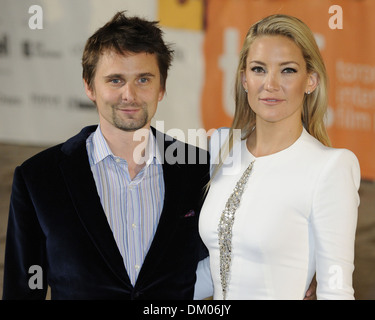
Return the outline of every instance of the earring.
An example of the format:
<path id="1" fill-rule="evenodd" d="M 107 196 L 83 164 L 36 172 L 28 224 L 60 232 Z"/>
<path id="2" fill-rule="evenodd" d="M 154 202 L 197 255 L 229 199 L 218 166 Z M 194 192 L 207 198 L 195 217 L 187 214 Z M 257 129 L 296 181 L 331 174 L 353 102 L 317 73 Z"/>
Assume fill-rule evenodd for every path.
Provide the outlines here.
<path id="1" fill-rule="evenodd" d="M 248 93 L 248 91 L 249 90 L 245 89 L 245 92 Z"/>
<path id="2" fill-rule="evenodd" d="M 307 95 L 310 95 L 310 91 L 307 91 Z"/>

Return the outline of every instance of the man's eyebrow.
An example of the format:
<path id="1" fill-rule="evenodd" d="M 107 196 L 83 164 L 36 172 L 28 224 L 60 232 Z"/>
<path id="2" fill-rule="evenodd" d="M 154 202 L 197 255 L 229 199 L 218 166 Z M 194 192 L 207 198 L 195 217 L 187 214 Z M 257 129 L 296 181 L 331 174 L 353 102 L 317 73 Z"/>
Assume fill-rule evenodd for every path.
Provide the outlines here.
<path id="1" fill-rule="evenodd" d="M 126 77 L 122 74 L 118 73 L 112 73 L 114 74 L 110 74 L 103 77 L 106 79 L 120 78 L 122 79 Z M 148 72 L 143 72 L 138 74 L 137 73 L 137 77 L 154 77 L 156 76 L 152 73 Z"/>
<path id="2" fill-rule="evenodd" d="M 146 73 L 142 73 L 138 74 L 138 77 L 155 77 L 155 75 L 154 74 L 149 72 L 144 72 Z"/>
<path id="3" fill-rule="evenodd" d="M 122 74 L 113 73 L 115 74 L 110 74 L 103 77 L 106 79 L 121 78 L 122 80 L 123 76 Z"/>

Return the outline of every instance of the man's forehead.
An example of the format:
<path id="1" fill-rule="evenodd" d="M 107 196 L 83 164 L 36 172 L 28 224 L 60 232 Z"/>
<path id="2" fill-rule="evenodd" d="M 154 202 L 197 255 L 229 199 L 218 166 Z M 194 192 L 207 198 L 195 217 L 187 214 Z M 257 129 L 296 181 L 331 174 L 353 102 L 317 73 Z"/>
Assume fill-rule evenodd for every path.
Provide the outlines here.
<path id="1" fill-rule="evenodd" d="M 137 53 L 133 52 L 123 52 L 123 54 L 120 54 L 114 51 L 106 51 L 101 54 L 98 63 L 98 69 L 101 69 L 101 67 L 110 68 L 119 68 L 130 71 L 140 73 L 150 72 L 154 73 L 158 73 L 159 69 L 157 61 L 155 54 L 144 52 Z"/>
<path id="2" fill-rule="evenodd" d="M 103 51 L 102 51 L 99 59 L 106 58 L 114 59 L 115 58 L 129 58 L 137 56 L 142 56 L 155 58 L 156 60 L 156 56 L 154 53 L 150 53 L 145 51 L 137 52 L 129 51 L 123 50 L 125 51 L 119 51 L 112 49 L 107 49 Z"/>

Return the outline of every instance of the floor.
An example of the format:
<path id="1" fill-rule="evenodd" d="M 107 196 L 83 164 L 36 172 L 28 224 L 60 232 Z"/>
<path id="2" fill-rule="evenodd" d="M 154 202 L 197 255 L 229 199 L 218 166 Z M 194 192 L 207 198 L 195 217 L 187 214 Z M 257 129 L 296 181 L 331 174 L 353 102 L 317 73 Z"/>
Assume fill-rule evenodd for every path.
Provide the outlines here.
<path id="1" fill-rule="evenodd" d="M 356 299 L 361 300 L 375 300 L 375 182 L 362 181 L 360 190 L 361 204 L 359 210 L 359 216 L 356 240 L 356 248 L 354 280 L 354 286 Z M 40 147 L 22 146 L 0 144 L 0 298 L 2 295 L 4 258 L 4 254 L 6 231 L 11 186 L 14 168 L 32 155 L 44 149 Z"/>

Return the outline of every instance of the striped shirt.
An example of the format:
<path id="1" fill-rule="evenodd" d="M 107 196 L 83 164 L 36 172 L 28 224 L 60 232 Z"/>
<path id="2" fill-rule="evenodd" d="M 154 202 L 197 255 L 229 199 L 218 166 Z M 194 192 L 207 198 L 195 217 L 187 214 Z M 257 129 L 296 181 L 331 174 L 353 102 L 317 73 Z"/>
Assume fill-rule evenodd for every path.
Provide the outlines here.
<path id="1" fill-rule="evenodd" d="M 156 146 L 156 140 L 150 129 L 148 143 L 149 157 L 141 171 L 131 180 L 128 169 L 128 163 L 123 159 L 113 155 L 98 125 L 98 129 L 87 138 L 86 144 L 90 165 L 93 174 L 100 200 L 123 260 L 131 282 L 134 286 L 147 253 L 154 237 L 163 206 L 165 189 L 160 155 Z"/>

